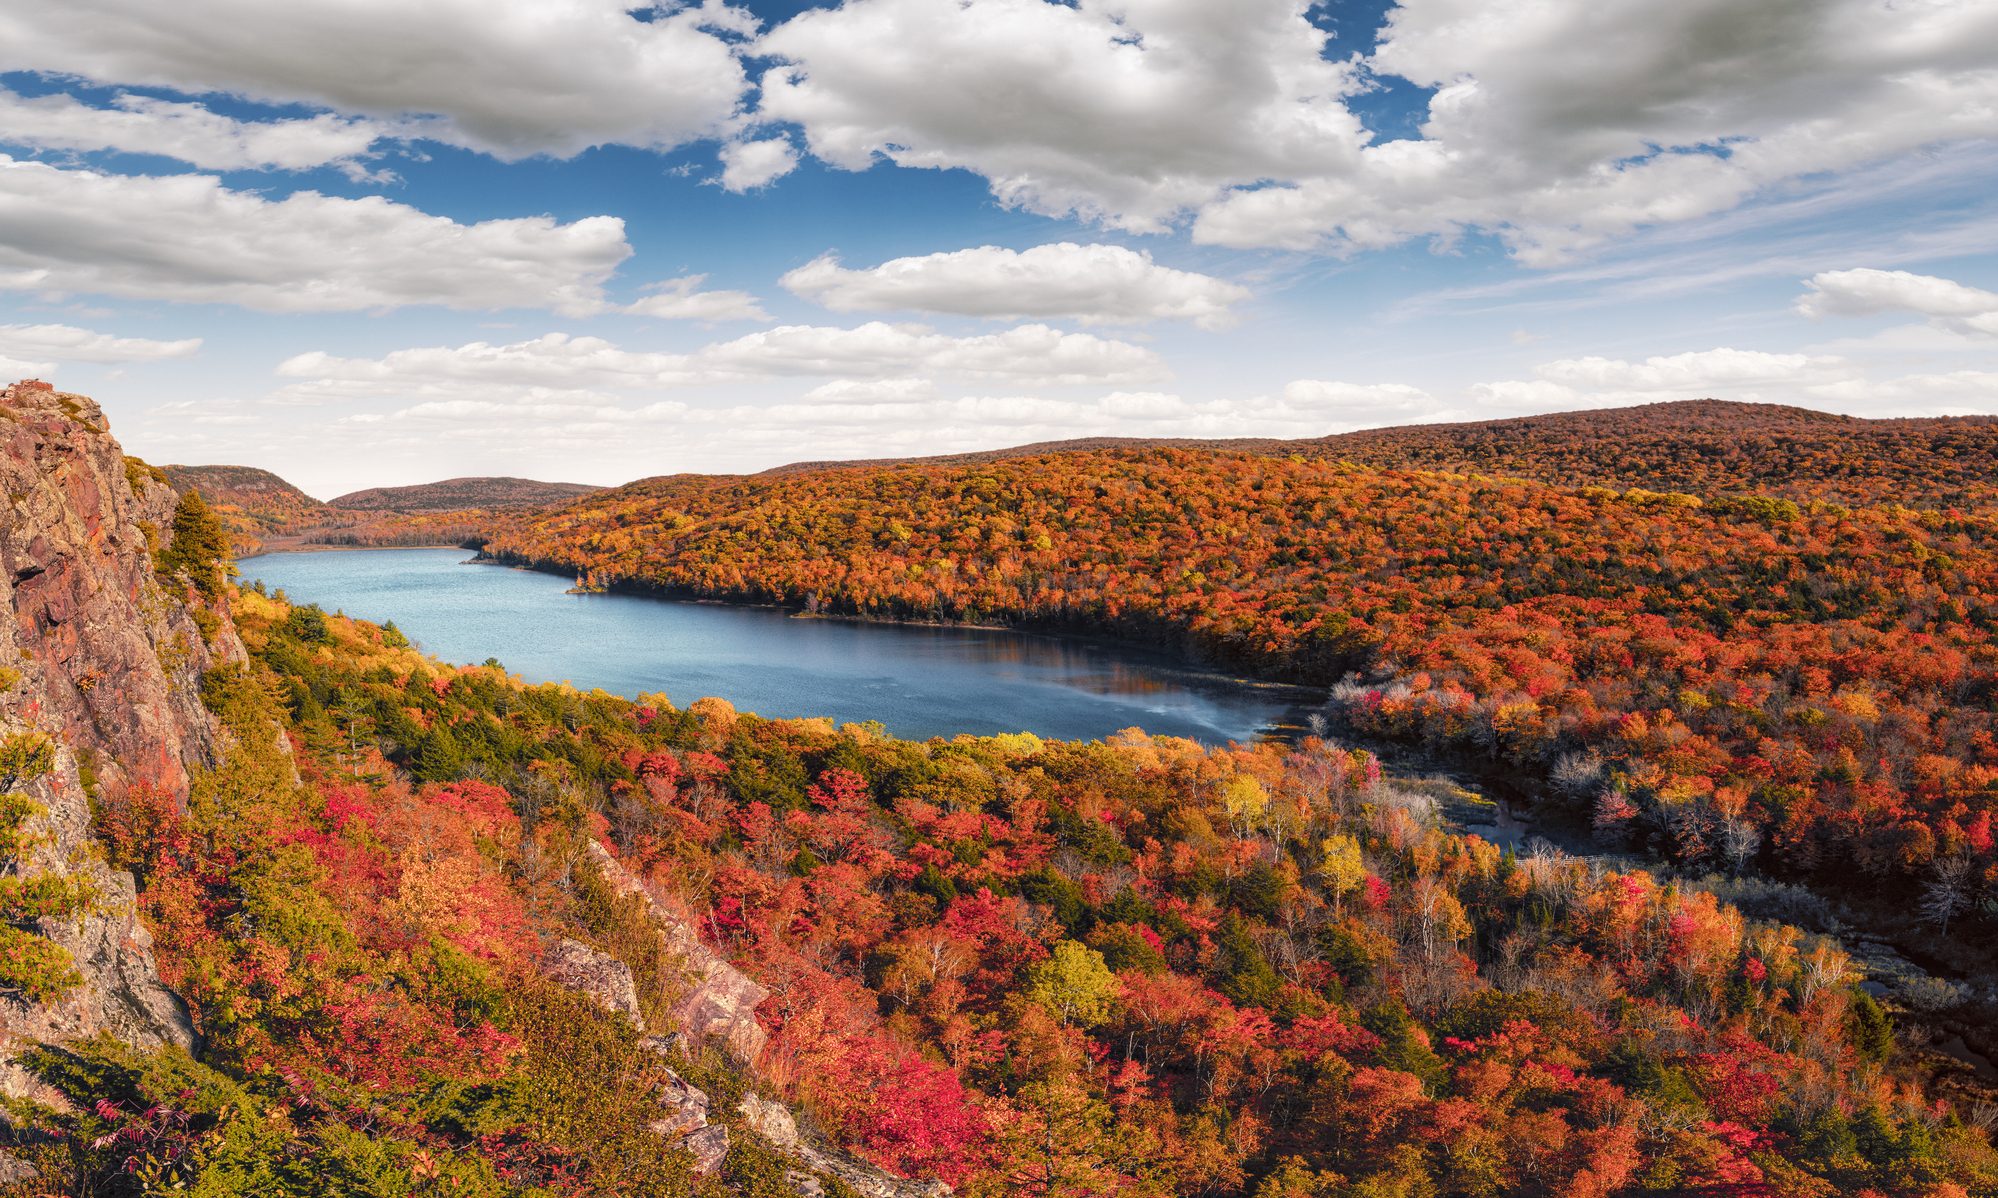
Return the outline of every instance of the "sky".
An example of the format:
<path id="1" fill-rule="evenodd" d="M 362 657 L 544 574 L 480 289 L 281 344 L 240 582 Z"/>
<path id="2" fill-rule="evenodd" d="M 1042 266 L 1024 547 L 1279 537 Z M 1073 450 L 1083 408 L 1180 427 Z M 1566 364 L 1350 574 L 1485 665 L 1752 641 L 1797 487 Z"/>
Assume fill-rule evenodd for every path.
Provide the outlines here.
<path id="1" fill-rule="evenodd" d="M 640 4 L 624 0 L 0 0 L 0 378 L 38 376 L 99 399 L 127 450 L 156 462 L 262 465 L 317 495 L 481 473 L 607 484 L 668 472 L 749 472 L 800 459 L 918 456 L 1081 436 L 1311 436 L 1394 423 L 1480 419 L 1708 396 L 1872 416 L 1998 414 L 1998 5 L 1986 0 L 1370 0 L 851 0 Z"/>

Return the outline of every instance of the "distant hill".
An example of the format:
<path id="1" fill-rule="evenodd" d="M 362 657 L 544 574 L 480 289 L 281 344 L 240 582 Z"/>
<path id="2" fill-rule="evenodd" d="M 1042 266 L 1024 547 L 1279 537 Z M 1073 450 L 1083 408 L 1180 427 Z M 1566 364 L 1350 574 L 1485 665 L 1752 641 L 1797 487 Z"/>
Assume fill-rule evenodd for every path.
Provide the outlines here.
<path id="1" fill-rule="evenodd" d="M 271 472 L 253 467 L 171 465 L 163 468 L 178 493 L 197 488 L 222 520 L 238 555 L 311 545 L 370 546 L 459 543 L 477 535 L 493 512 L 512 512 L 564 502 L 600 488 L 509 478 L 462 478 L 424 485 L 359 491 L 323 504 Z"/>
<path id="2" fill-rule="evenodd" d="M 1291 443 L 1290 449 L 1311 456 L 1329 456 L 1379 468 L 1510 475 L 1567 486 L 1605 485 L 1710 495 L 1752 493 L 1853 504 L 1899 503 L 1920 507 L 1998 507 L 1998 417 L 1863 419 L 1780 405 L 1698 400 L 1470 423 L 1398 426 Z"/>
<path id="3" fill-rule="evenodd" d="M 168 465 L 163 468 L 176 491 L 183 494 L 190 489 L 199 489 L 209 503 L 229 503 L 274 515 L 302 513 L 325 506 L 272 472 L 259 468 L 234 465 Z"/>
<path id="4" fill-rule="evenodd" d="M 236 465 L 170 465 L 162 467 L 177 494 L 197 489 L 222 522 L 238 552 L 251 552 L 261 543 L 324 519 L 326 506 L 268 470 Z"/>
<path id="5" fill-rule="evenodd" d="M 337 497 L 328 506 L 354 511 L 374 511 L 411 513 L 524 508 L 558 503 L 604 489 L 593 485 L 541 481 L 509 477 L 466 477 L 419 485 L 365 489 Z"/>
<path id="6" fill-rule="evenodd" d="M 775 468 L 755 477 L 770 478 L 842 468 L 870 469 L 905 464 L 936 466 L 972 465 L 1048 455 L 1165 448 L 1346 460 L 1376 468 L 1515 476 L 1558 485 L 1633 487 L 1706 496 L 1751 493 L 1861 505 L 1895 502 L 1919 507 L 1998 508 L 1998 416 L 1867 419 L 1786 406 L 1705 399 L 1571 412 L 1481 422 L 1406 425 L 1296 440 L 1264 438 L 1194 439 L 1096 437 L 926 458 L 803 462 Z"/>

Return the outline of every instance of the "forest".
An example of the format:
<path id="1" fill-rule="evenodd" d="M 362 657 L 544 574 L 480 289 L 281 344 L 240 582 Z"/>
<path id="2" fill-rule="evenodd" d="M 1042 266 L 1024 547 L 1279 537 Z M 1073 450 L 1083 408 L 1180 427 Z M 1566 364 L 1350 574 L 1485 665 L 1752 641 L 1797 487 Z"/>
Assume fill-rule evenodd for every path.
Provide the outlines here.
<path id="1" fill-rule="evenodd" d="M 233 735 L 228 759 L 198 777 L 185 808 L 138 787 L 97 814 L 112 859 L 133 871 L 165 978 L 190 1001 L 204 1045 L 201 1060 L 98 1041 L 40 1053 L 32 1066 L 75 1107 L 15 1106 L 12 1118 L 38 1132 L 35 1163 L 83 1193 L 789 1194 L 773 1147 L 739 1124 L 715 1172 L 646 1124 L 670 1078 L 699 1083 L 725 1112 L 748 1089 L 793 1103 L 814 1133 L 897 1176 L 945 1181 L 960 1195 L 1242 1194 L 1265 1198 L 1526 1194 L 1953 1195 L 1998 1193 L 1988 1114 L 1927 1096 L 1907 1068 L 1893 1018 L 1857 987 L 1857 967 L 1835 942 L 1746 916 L 1708 890 L 1547 852 L 1521 857 L 1439 827 L 1434 796 L 1365 753 L 1321 738 L 1215 749 L 1133 733 L 1085 745 L 1022 736 L 903 742 L 865 725 L 764 721 L 719 701 L 624 700 L 425 660 L 393 632 L 245 589 L 232 602 L 251 661 L 210 670 L 202 695 Z M 645 1012 L 667 1006 L 685 979 L 587 851 L 594 842 L 762 986 L 768 1042 L 752 1075 L 711 1051 L 660 1055 L 630 1025 L 547 981 L 543 945 L 563 935 L 628 961 Z"/>
<path id="2" fill-rule="evenodd" d="M 1265 677 L 1328 685 L 1341 730 L 1479 766 L 1543 805 L 1593 824 L 1602 842 L 1687 869 L 1760 870 L 1786 879 L 1825 879 L 1926 909 L 1939 929 L 1987 929 L 1998 870 L 1992 823 L 1998 804 L 1998 524 L 1984 511 L 1539 483 L 1516 477 L 1373 468 L 1324 458 L 1143 447 L 1069 452 L 968 464 L 905 464 L 740 478 L 681 476 L 646 481 L 492 527 L 484 551 L 495 559 L 577 574 L 596 586 L 763 601 L 874 618 L 988 621 L 1102 633 L 1166 646 Z"/>

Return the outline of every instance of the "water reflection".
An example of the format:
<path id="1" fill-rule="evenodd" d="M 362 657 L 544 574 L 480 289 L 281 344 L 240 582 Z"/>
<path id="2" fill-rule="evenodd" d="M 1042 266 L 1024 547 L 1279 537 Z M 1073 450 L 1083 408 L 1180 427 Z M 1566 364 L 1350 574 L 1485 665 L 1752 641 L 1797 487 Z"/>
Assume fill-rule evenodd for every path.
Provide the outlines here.
<path id="1" fill-rule="evenodd" d="M 614 595 L 569 595 L 563 578 L 491 566 L 464 566 L 457 550 L 380 550 L 270 555 L 240 562 L 243 577 L 285 590 L 294 598 L 377 621 L 392 619 L 427 651 L 448 661 L 474 662 L 493 657 L 531 681 L 565 681 L 627 695 L 664 693 L 677 704 L 710 694 L 772 718 L 826 716 L 842 722 L 874 720 L 906 737 L 1022 731 L 1066 739 L 1095 739 L 1129 726 L 1211 742 L 1246 740 L 1296 720 L 1314 692 L 1253 684 L 1192 670 L 1164 657 L 1088 642 L 992 630 L 890 625 L 791 616 L 781 611 Z"/>

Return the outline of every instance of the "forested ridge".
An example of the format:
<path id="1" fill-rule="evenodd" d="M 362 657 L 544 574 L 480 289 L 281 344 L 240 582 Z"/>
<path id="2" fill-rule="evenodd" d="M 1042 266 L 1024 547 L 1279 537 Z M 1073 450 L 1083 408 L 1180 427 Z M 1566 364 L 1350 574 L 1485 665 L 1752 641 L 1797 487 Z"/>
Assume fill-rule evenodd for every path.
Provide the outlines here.
<path id="1" fill-rule="evenodd" d="M 1777 404 L 1708 400 L 1670 402 L 1474 422 L 1400 425 L 1297 440 L 1258 438 L 1180 439 L 1097 437 L 919 459 L 799 463 L 770 470 L 767 475 L 904 465 L 971 465 L 1057 453 L 1164 448 L 1332 459 L 1383 468 L 1510 475 L 1563 485 L 1603 485 L 1689 492 L 1706 496 L 1761 494 L 1853 504 L 1901 503 L 1923 507 L 1990 507 L 1998 495 L 1998 416 L 1875 419 L 1851 417 Z"/>
<path id="2" fill-rule="evenodd" d="M 1325 454 L 1377 467 L 1512 474 L 1564 485 L 1635 486 L 1703 495 L 1758 494 L 1859 505 L 1880 504 L 1988 509 L 1998 502 L 1998 416 L 1864 419 L 1777 405 L 1702 400 L 1471 423 L 1399 426 L 1344 434 L 1309 443 Z"/>

